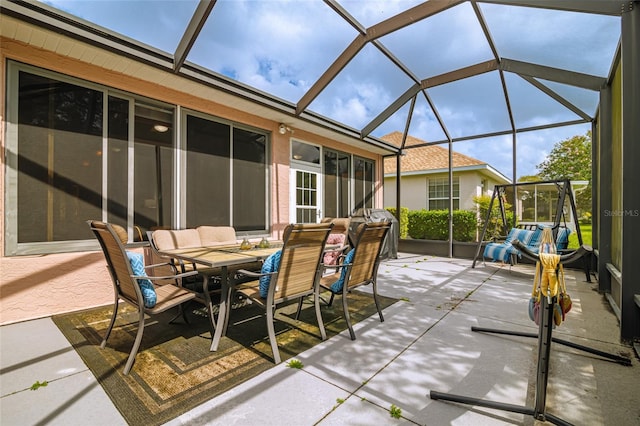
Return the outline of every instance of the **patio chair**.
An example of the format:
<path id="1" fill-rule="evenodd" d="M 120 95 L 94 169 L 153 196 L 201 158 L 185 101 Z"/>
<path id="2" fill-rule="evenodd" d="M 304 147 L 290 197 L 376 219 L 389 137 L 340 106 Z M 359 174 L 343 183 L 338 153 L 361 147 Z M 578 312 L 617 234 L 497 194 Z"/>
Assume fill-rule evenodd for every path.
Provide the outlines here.
<path id="1" fill-rule="evenodd" d="M 195 271 L 160 277 L 147 276 L 144 270 L 141 254 L 127 252 L 124 245 L 127 241 L 127 233 L 121 226 L 93 220 L 87 222 L 102 248 L 112 280 L 115 298 L 112 317 L 108 328 L 101 344 L 101 348 L 105 347 L 116 320 L 120 299 L 137 308 L 139 318 L 136 337 L 123 371 L 123 375 L 128 375 L 132 367 L 142 340 L 145 324 L 145 315 L 156 315 L 175 307 L 181 307 L 182 304 L 195 298 L 196 294 L 175 284 L 167 284 L 159 286 L 154 285 L 153 281 L 172 279 L 177 280 L 197 274 Z M 184 315 L 185 311 L 179 310 Z M 153 267 L 160 265 L 149 265 Z"/>
<path id="2" fill-rule="evenodd" d="M 283 245 L 282 249 L 265 260 L 264 266 L 260 274 L 244 270 L 239 272 L 261 279 L 243 285 L 238 291 L 266 311 L 266 323 L 274 360 L 277 365 L 281 360 L 274 329 L 274 317 L 277 306 L 282 303 L 299 299 L 296 319 L 300 313 L 303 298 L 310 295 L 314 296 L 315 312 L 322 340 L 326 340 L 326 334 L 320 310 L 319 299 L 319 280 L 322 273 L 321 262 L 327 238 L 333 226 L 330 222 L 320 224 L 291 224 L 286 227 L 283 234 Z"/>
<path id="3" fill-rule="evenodd" d="M 338 267 L 335 273 L 323 276 L 320 282 L 321 288 L 331 291 L 331 298 L 326 305 L 331 305 L 335 295 L 342 295 L 343 313 L 352 340 L 356 340 L 356 336 L 351 323 L 347 302 L 348 294 L 352 289 L 363 285 L 372 284 L 372 292 L 381 323 L 384 321 L 377 295 L 377 273 L 380 261 L 380 254 L 383 242 L 391 226 L 391 222 L 364 222 L 357 229 L 353 249 L 345 256 L 343 261 Z"/>

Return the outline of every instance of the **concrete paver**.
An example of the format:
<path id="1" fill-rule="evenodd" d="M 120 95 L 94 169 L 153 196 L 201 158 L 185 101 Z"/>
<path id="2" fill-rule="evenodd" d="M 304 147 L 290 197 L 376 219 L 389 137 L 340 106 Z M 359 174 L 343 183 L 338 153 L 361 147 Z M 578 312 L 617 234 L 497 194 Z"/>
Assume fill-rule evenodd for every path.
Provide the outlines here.
<path id="1" fill-rule="evenodd" d="M 527 307 L 534 271 L 531 265 L 504 266 L 486 262 L 471 269 L 471 261 L 400 253 L 399 258 L 383 262 L 379 271 L 379 293 L 401 300 L 384 310 L 384 323 L 375 315 L 355 325 L 356 341 L 351 341 L 346 331 L 297 356 L 305 366 L 299 371 L 281 364 L 174 419 L 168 425 L 382 425 L 519 425 L 545 423 L 523 414 L 430 400 L 429 391 L 448 392 L 528 407 L 534 404 L 538 339 L 472 331 L 471 326 L 536 333 L 538 328 L 528 318 Z M 640 425 L 640 383 L 639 364 L 632 349 L 618 341 L 617 319 L 594 284 L 585 283 L 582 271 L 567 271 L 566 279 L 574 305 L 565 322 L 554 330 L 555 337 L 611 353 L 632 357 L 632 366 L 626 366 L 558 344 L 553 343 L 547 392 L 547 412 L 578 425 Z M 51 320 L 47 318 L 0 327 L 0 425 L 118 425 L 126 422 Z M 36 390 L 28 389 L 38 380 L 49 384 Z M 400 420 L 391 416 L 392 406 L 400 410 Z"/>

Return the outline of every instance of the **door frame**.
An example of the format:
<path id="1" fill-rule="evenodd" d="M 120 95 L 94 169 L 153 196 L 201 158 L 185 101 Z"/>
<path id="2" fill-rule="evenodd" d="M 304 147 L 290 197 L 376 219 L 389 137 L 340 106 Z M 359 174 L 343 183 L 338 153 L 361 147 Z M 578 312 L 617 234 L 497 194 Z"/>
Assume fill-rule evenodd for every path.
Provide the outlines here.
<path id="1" fill-rule="evenodd" d="M 289 217 L 290 223 L 297 223 L 297 212 L 298 208 L 297 199 L 297 173 L 299 172 L 312 173 L 316 175 L 316 201 L 315 206 L 317 210 L 316 219 L 315 223 L 319 223 L 323 216 L 323 179 L 322 166 L 299 162 L 292 161 L 290 168 L 290 189 L 289 194 L 290 206 Z"/>

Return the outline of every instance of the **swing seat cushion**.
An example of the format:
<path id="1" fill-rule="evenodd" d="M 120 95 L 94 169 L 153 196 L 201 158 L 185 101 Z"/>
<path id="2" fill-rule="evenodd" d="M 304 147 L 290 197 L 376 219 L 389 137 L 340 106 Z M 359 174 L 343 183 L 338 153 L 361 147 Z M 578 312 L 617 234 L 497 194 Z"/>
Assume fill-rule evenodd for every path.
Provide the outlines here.
<path id="1" fill-rule="evenodd" d="M 571 229 L 564 227 L 560 227 L 558 230 L 555 241 L 556 249 L 558 251 L 567 249 L 569 240 L 569 236 L 571 233 Z M 540 249 L 540 244 L 542 236 L 542 231 L 543 227 L 538 227 L 539 231 L 540 229 L 539 237 L 536 244 L 534 246 L 534 238 L 528 246 L 534 253 L 538 253 Z"/>
<path id="2" fill-rule="evenodd" d="M 512 228 L 507 237 L 504 243 L 497 243 L 493 242 L 486 245 L 483 253 L 483 257 L 496 261 L 500 261 L 505 263 L 509 263 L 517 257 L 521 257 L 520 251 L 513 246 L 512 242 L 517 239 L 524 245 L 526 245 L 532 252 L 538 253 L 542 237 L 543 227 L 538 225 L 535 230 L 531 230 Z M 557 250 L 565 250 L 568 245 L 568 240 L 571 230 L 565 227 L 561 227 L 558 231 L 556 238 L 556 244 Z"/>
<path id="3" fill-rule="evenodd" d="M 529 246 L 533 236 L 536 231 L 529 230 L 525 229 L 512 228 L 506 238 L 506 243 L 512 244 L 513 241 L 518 240 L 523 244 Z"/>
<path id="4" fill-rule="evenodd" d="M 485 247 L 483 254 L 483 258 L 488 258 L 494 261 L 500 261 L 506 263 L 511 262 L 511 256 L 521 256 L 520 251 L 513 247 L 512 242 L 516 240 L 529 247 L 533 244 L 539 245 L 542 232 L 539 227 L 535 230 L 512 228 L 506 238 L 505 243 L 488 243 Z"/>
<path id="5" fill-rule="evenodd" d="M 563 250 L 567 249 L 569 240 L 569 236 L 571 232 L 572 231 L 568 228 L 560 228 L 556 237 L 556 246 L 558 250 Z"/>
<path id="6" fill-rule="evenodd" d="M 509 263 L 512 255 L 519 255 L 519 251 L 509 242 L 503 243 L 488 243 L 485 247 L 483 254 L 484 258 L 492 259 L 494 261 L 500 261 L 505 263 Z"/>

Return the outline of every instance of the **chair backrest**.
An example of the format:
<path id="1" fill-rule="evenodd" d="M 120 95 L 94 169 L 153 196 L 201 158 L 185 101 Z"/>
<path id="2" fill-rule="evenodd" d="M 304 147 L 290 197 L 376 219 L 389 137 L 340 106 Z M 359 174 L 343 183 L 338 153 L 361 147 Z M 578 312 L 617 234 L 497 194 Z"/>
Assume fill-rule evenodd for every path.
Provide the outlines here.
<path id="1" fill-rule="evenodd" d="M 117 225 L 94 220 L 87 221 L 87 222 L 101 246 L 118 295 L 132 304 L 140 306 L 142 304 L 142 296 L 138 284 L 131 278 L 133 271 L 124 246 L 127 241 L 127 233 L 125 229 Z"/>
<path id="2" fill-rule="evenodd" d="M 352 265 L 350 269 L 346 284 L 348 288 L 357 286 L 374 280 L 380 260 L 380 253 L 384 239 L 391 226 L 390 222 L 367 222 L 360 224 L 356 232 L 355 244 Z"/>
<path id="3" fill-rule="evenodd" d="M 312 292 L 321 274 L 320 265 L 327 238 L 333 226 L 331 223 L 321 223 L 319 224 L 292 224 L 287 226 L 283 234 L 283 246 L 281 250 L 280 263 L 277 269 L 277 274 L 272 279 L 271 286 L 275 285 L 274 300 L 293 298 L 302 294 Z"/>
<path id="4" fill-rule="evenodd" d="M 345 242 L 348 238 L 349 232 L 351 219 L 347 217 L 345 218 L 323 218 L 321 223 L 331 223 L 334 225 L 331 231 L 331 234 L 344 234 L 345 238 Z"/>

